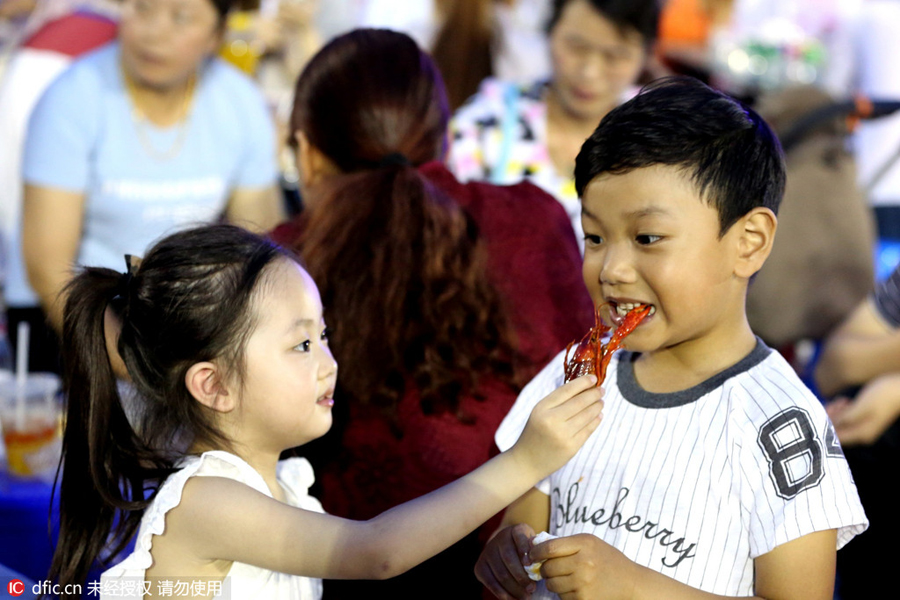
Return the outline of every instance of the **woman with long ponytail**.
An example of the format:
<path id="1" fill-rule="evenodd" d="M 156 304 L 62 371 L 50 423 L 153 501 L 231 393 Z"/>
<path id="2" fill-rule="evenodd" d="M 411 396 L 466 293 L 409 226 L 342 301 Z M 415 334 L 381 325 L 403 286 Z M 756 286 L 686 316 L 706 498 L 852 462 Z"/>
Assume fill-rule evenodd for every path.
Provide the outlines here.
<path id="1" fill-rule="evenodd" d="M 358 30 L 336 38 L 311 60 L 297 82 L 291 139 L 297 151 L 305 209 L 297 219 L 276 229 L 274 239 L 298 250 L 321 291 L 333 351 L 339 363 L 355 365 L 342 371 L 337 391 L 333 432 L 303 450 L 316 466 L 326 510 L 339 516 L 366 519 L 389 507 L 427 493 L 485 462 L 494 453 L 493 432 L 515 399 L 519 386 L 590 323 L 592 308 L 580 277 L 580 255 L 567 218 L 555 200 L 528 183 L 507 187 L 458 183 L 444 166 L 448 111 L 443 82 L 433 61 L 407 35 L 385 30 Z M 361 597 L 373 593 L 395 597 L 442 596 L 431 584 L 452 573 L 454 598 L 481 594 L 471 569 L 480 551 L 480 539 L 475 533 L 442 554 L 398 578 L 385 582 L 326 582 L 326 597 Z"/>

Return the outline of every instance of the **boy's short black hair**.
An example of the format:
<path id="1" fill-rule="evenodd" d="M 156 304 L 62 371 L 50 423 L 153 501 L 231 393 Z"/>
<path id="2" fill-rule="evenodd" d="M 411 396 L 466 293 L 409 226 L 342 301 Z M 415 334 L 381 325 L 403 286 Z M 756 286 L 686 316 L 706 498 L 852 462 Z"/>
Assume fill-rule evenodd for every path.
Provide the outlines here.
<path id="1" fill-rule="evenodd" d="M 671 77 L 656 81 L 643 88 L 637 96 L 608 113 L 591 136 L 584 143 L 576 159 L 575 184 L 580 198 L 591 180 L 604 173 L 622 174 L 641 168 L 659 164 L 682 167 L 698 188 L 700 196 L 717 209 L 721 236 L 738 220 L 755 207 L 766 207 L 777 213 L 784 191 L 786 175 L 780 141 L 756 111 L 690 77 Z"/>
<path id="2" fill-rule="evenodd" d="M 589 5 L 608 19 L 622 32 L 631 29 L 636 30 L 641 36 L 646 46 L 652 45 L 657 38 L 660 13 L 659 0 L 588 0 Z M 559 20 L 563 10 L 571 0 L 553 0 L 552 11 L 546 27 L 548 34 L 552 31 Z"/>

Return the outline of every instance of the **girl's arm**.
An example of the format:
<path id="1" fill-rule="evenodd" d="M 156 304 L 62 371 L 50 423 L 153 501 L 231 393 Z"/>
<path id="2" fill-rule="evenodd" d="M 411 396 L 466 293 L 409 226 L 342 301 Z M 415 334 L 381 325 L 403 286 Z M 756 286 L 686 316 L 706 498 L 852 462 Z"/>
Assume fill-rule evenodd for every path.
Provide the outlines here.
<path id="1" fill-rule="evenodd" d="M 381 579 L 396 576 L 445 549 L 529 490 L 535 483 L 563 465 L 577 451 L 597 427 L 602 404 L 594 376 L 576 379 L 550 394 L 536 406 L 517 445 L 462 478 L 427 495 L 394 508 L 366 522 L 356 522 L 297 509 L 278 502 L 238 482 L 218 477 L 195 477 L 186 484 L 181 504 L 167 515 L 167 531 L 177 536 L 177 543 L 201 561 L 234 560 L 281 572 L 322 578 Z"/>

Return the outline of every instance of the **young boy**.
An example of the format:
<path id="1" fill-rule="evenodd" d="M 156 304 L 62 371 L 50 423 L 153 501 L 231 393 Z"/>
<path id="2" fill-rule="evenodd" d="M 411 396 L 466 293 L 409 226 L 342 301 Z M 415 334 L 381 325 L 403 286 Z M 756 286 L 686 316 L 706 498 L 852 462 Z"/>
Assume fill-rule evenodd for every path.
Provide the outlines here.
<path id="1" fill-rule="evenodd" d="M 605 117 L 577 155 L 576 176 L 586 243 L 582 275 L 595 303 L 615 326 L 633 306 L 651 305 L 651 311 L 612 360 L 605 383 L 605 420 L 571 462 L 507 508 L 501 529 L 489 543 L 475 567 L 479 579 L 498 597 L 571 598 L 711 598 L 717 595 L 809 600 L 832 599 L 836 550 L 868 526 L 849 471 L 824 410 L 783 359 L 754 336 L 745 317 L 745 296 L 749 280 L 762 266 L 772 247 L 786 172 L 775 135 L 755 112 L 691 79 L 669 79 L 649 87 Z M 501 450 L 514 444 L 535 402 L 563 382 L 563 354 L 559 355 L 526 387 L 495 436 Z M 522 565 L 541 561 L 544 580 L 534 589 Z M 531 547 L 530 537 L 543 530 L 562 537 Z"/>

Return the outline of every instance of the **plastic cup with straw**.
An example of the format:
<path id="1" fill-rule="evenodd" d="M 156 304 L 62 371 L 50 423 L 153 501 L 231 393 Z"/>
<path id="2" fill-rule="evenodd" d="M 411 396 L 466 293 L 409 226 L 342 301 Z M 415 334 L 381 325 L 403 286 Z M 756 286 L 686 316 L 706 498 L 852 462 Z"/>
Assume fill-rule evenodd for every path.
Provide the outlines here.
<path id="1" fill-rule="evenodd" d="M 28 359 L 30 339 L 30 326 L 27 322 L 23 321 L 18 323 L 17 334 L 16 367 L 15 376 L 15 422 L 17 430 L 22 430 L 25 428 L 26 411 L 26 396 L 25 391 L 27 383 L 28 363 Z"/>
<path id="2" fill-rule="evenodd" d="M 61 443 L 59 432 L 59 411 L 56 402 L 56 394 L 59 388 L 59 377 L 52 373 L 28 373 L 28 359 L 30 336 L 30 329 L 28 323 L 19 323 L 17 331 L 16 366 L 14 375 L 1 386 L 3 405 L 0 414 L 2 421 L 4 442 L 6 446 L 7 462 L 12 473 L 29 476 L 52 477 L 59 458 Z"/>

